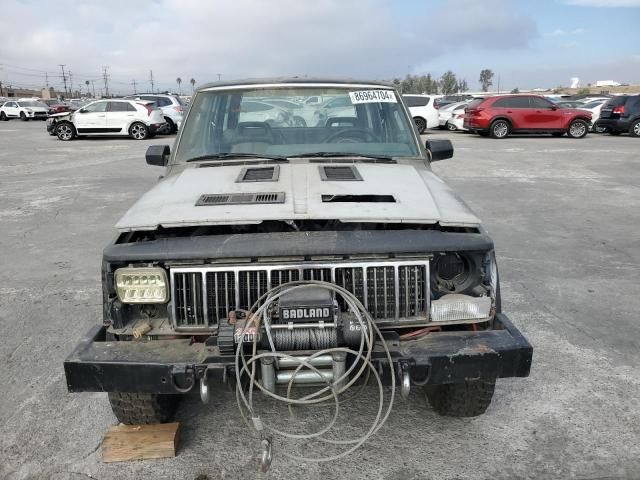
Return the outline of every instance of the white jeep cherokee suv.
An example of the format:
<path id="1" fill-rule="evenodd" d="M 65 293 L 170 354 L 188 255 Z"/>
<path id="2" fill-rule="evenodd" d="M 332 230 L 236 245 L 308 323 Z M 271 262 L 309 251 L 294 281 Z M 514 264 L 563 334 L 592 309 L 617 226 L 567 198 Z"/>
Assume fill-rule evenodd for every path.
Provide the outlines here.
<path id="1" fill-rule="evenodd" d="M 137 140 L 145 139 L 154 135 L 161 129 L 165 127 L 165 121 L 161 110 L 148 101 L 140 101 L 117 99 L 95 101 L 74 112 L 51 115 L 47 128 L 50 133 L 54 132 L 61 141 L 68 141 L 80 136 L 93 135 L 99 136 L 112 135 L 118 135 L 129 136 Z"/>

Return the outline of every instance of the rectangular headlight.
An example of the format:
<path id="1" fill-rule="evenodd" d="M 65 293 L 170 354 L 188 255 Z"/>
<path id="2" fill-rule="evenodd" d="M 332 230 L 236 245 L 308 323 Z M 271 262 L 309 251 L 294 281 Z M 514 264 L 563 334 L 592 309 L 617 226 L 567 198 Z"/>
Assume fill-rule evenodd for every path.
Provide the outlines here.
<path id="1" fill-rule="evenodd" d="M 473 297 L 461 294 L 447 294 L 436 300 L 432 301 L 431 306 L 431 320 L 436 322 L 440 321 L 477 320 L 488 318 L 490 314 L 492 302 L 491 297 Z"/>
<path id="2" fill-rule="evenodd" d="M 116 270 L 115 275 L 116 292 L 119 299 L 124 303 L 166 303 L 168 299 L 167 288 L 168 283 L 166 273 L 163 268 L 149 267 L 127 267 Z"/>

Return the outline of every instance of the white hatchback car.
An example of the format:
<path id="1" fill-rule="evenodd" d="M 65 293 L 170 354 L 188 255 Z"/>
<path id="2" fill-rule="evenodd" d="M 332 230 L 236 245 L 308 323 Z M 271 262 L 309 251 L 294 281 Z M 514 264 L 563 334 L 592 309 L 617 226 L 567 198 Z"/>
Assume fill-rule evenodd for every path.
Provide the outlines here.
<path id="1" fill-rule="evenodd" d="M 404 100 L 409 109 L 411 115 L 415 123 L 420 134 L 424 133 L 427 128 L 437 128 L 439 125 L 438 111 L 435 107 L 435 99 L 440 97 L 439 96 L 427 95 L 421 95 L 403 95 Z"/>
<path id="2" fill-rule="evenodd" d="M 24 121 L 35 119 L 46 120 L 47 118 L 49 109 L 47 105 L 35 100 L 22 99 L 15 101 L 6 101 L 0 108 L 0 120 L 6 121 L 12 118 L 19 118 Z"/>
<path id="3" fill-rule="evenodd" d="M 68 141 L 77 137 L 89 135 L 103 136 L 116 135 L 129 136 L 137 140 L 142 140 L 155 135 L 160 130 L 166 127 L 165 120 L 161 110 L 153 102 L 142 100 L 107 99 L 109 100 L 99 100 L 88 104 L 75 112 L 52 115 L 47 129 L 55 133 L 58 138 L 63 141 Z"/>

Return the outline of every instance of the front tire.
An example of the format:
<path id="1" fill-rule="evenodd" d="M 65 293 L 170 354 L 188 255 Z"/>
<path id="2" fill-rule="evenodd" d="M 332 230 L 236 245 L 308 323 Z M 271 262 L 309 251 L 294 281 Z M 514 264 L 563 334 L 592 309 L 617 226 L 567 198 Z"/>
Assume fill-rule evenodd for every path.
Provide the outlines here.
<path id="1" fill-rule="evenodd" d="M 635 137 L 640 137 L 640 119 L 634 122 L 630 127 L 629 132 L 630 136 Z"/>
<path id="2" fill-rule="evenodd" d="M 64 141 L 71 141 L 76 135 L 75 129 L 71 123 L 67 122 L 59 122 L 55 128 L 55 134 L 59 140 Z"/>
<path id="3" fill-rule="evenodd" d="M 130 425 L 135 424 L 150 424 L 165 423 L 170 420 L 174 413 L 178 403 L 178 399 L 177 395 L 166 395 L 135 393 L 125 393 L 109 392 L 108 395 L 112 410 L 119 422 Z"/>
<path id="4" fill-rule="evenodd" d="M 144 124 L 140 122 L 134 122 L 129 129 L 129 133 L 132 138 L 136 140 L 143 140 L 149 137 L 149 131 L 148 127 Z"/>
<path id="5" fill-rule="evenodd" d="M 424 387 L 428 401 L 431 406 L 439 415 L 455 417 L 471 417 L 478 416 L 485 413 L 491 402 L 493 397 L 495 386 L 495 379 L 489 380 L 474 380 L 461 383 L 438 385 L 428 385 Z"/>
<path id="6" fill-rule="evenodd" d="M 6 112 L 0 112 L 0 121 L 8 121 L 8 119 L 5 113 Z"/>
<path id="7" fill-rule="evenodd" d="M 586 136 L 588 132 L 589 128 L 588 124 L 583 120 L 578 119 L 571 122 L 567 131 L 567 135 L 571 138 L 582 138 Z"/>
<path id="8" fill-rule="evenodd" d="M 20 120 L 23 121 L 27 121 L 29 120 L 25 113 L 24 112 L 20 112 L 19 117 L 20 115 Z"/>
<path id="9" fill-rule="evenodd" d="M 426 120 L 420 117 L 414 117 L 414 121 L 418 130 L 419 134 L 423 134 L 427 128 L 427 124 Z"/>
<path id="10" fill-rule="evenodd" d="M 446 124 L 446 128 L 450 131 L 456 131 L 457 129 L 455 125 L 448 122 Z"/>
<path id="11" fill-rule="evenodd" d="M 508 121 L 499 119 L 493 122 L 490 127 L 490 135 L 492 138 L 499 139 L 505 138 L 509 135 L 511 126 Z"/>

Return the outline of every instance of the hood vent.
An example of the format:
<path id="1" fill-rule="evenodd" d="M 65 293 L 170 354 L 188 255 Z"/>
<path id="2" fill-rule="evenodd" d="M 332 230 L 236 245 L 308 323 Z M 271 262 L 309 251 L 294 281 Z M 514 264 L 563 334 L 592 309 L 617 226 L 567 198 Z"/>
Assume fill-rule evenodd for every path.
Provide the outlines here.
<path id="1" fill-rule="evenodd" d="M 224 194 L 203 194 L 198 200 L 195 205 L 200 206 L 231 205 L 244 204 L 269 204 L 284 203 L 285 199 L 285 192 L 265 192 L 263 193 L 246 193 Z"/>
<path id="2" fill-rule="evenodd" d="M 355 166 L 350 165 L 346 166 L 325 166 L 319 166 L 320 175 L 323 181 L 362 181 L 362 178 Z"/>
<path id="3" fill-rule="evenodd" d="M 273 182 L 278 181 L 279 175 L 279 165 L 264 167 L 246 167 L 242 169 L 236 181 L 237 182 Z"/>

